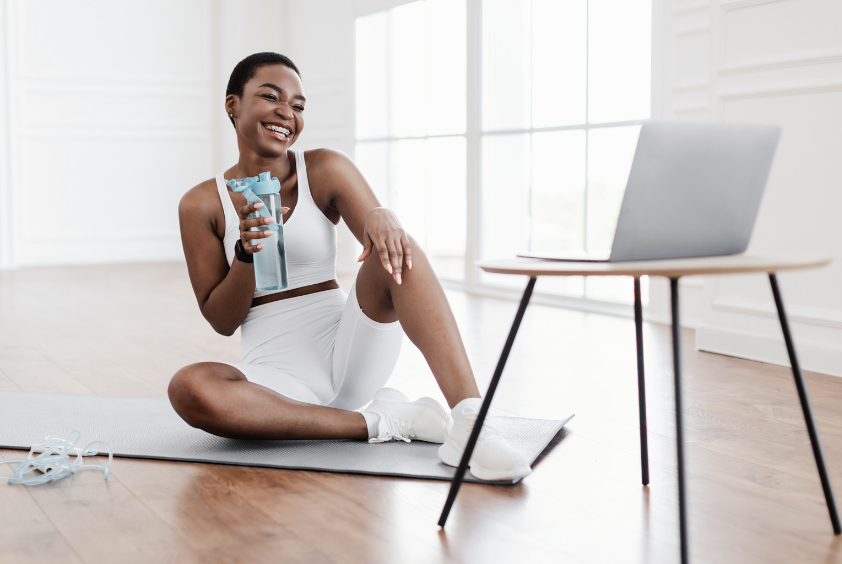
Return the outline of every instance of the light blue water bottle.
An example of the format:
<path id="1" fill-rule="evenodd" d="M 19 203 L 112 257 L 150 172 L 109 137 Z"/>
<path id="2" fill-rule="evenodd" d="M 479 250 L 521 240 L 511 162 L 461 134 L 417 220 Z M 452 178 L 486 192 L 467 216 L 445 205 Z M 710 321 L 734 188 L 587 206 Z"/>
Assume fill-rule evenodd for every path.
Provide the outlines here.
<path id="1" fill-rule="evenodd" d="M 271 217 L 274 221 L 269 224 L 250 228 L 251 231 L 261 231 L 270 230 L 274 232 L 269 238 L 252 240 L 252 244 L 262 243 L 265 247 L 253 254 L 256 285 L 256 289 L 261 291 L 286 289 L 289 285 L 283 234 L 282 209 L 280 198 L 280 183 L 276 177 L 271 177 L 269 172 L 263 172 L 257 177 L 230 180 L 226 183 L 233 191 L 242 193 L 250 204 L 261 202 L 263 206 L 256 212 L 250 214 L 248 218 Z"/>

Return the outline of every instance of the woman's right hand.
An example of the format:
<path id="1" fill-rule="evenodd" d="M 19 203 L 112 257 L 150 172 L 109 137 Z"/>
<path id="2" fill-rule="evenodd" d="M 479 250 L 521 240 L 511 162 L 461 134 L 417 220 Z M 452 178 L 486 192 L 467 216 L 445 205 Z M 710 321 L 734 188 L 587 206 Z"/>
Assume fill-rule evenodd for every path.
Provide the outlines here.
<path id="1" fill-rule="evenodd" d="M 237 211 L 240 218 L 240 237 L 244 249 L 247 253 L 252 254 L 260 251 L 264 246 L 259 240 L 269 237 L 275 232 L 271 230 L 255 231 L 249 230 L 253 227 L 257 227 L 270 224 L 273 220 L 271 217 L 264 217 L 248 218 L 249 215 L 255 212 L 265 204 L 259 203 L 245 205 Z M 282 216 L 290 209 L 287 207 L 282 207 Z"/>

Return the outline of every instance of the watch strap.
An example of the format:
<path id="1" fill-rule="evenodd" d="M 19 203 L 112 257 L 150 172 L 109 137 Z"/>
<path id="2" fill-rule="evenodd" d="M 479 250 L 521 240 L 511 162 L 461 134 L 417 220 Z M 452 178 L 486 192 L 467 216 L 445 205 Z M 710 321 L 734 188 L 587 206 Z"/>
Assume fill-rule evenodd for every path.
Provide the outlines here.
<path id="1" fill-rule="evenodd" d="M 253 255 L 246 252 L 243 246 L 241 239 L 238 239 L 235 244 L 234 249 L 236 258 L 240 261 L 246 263 L 253 264 Z"/>

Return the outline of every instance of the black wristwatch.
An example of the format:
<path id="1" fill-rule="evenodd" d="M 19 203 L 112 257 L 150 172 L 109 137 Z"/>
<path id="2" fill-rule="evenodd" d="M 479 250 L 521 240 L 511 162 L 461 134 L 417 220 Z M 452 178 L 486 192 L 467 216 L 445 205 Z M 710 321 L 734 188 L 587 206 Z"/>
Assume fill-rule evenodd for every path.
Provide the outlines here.
<path id="1" fill-rule="evenodd" d="M 244 248 L 240 239 L 238 239 L 234 246 L 235 254 L 236 258 L 240 261 L 247 263 L 253 263 L 253 255 L 246 252 Z"/>

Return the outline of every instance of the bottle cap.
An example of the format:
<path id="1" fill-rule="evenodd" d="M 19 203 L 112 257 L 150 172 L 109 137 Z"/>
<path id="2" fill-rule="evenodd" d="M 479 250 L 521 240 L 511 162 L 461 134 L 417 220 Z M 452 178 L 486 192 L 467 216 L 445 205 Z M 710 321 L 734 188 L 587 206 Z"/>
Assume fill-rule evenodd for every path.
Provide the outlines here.
<path id="1" fill-rule="evenodd" d="M 280 183 L 276 177 L 271 177 L 268 171 L 259 174 L 259 180 L 252 185 L 251 189 L 255 195 L 266 195 L 280 192 Z"/>

